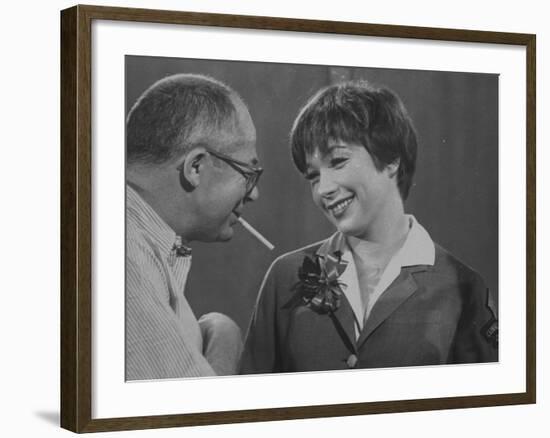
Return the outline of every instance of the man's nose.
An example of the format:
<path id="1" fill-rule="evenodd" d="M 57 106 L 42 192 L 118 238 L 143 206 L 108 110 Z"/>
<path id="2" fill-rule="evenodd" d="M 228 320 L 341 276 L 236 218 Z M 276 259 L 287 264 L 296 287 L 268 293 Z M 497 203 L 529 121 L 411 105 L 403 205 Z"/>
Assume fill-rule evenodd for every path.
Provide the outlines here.
<path id="1" fill-rule="evenodd" d="M 259 197 L 259 190 L 256 184 L 252 190 L 246 197 L 246 200 L 249 201 L 254 201 L 258 199 Z"/>

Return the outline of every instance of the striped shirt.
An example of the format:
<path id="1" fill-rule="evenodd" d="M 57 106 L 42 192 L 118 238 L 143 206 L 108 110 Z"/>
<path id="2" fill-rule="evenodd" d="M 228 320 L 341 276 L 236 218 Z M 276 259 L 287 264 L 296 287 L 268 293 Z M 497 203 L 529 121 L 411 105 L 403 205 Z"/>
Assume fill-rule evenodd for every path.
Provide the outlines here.
<path id="1" fill-rule="evenodd" d="M 195 316 L 184 295 L 185 284 L 191 264 L 191 257 L 175 257 L 172 249 L 176 239 L 175 233 L 139 195 L 133 188 L 126 185 L 126 313 L 125 317 L 126 351 L 126 380 L 139 380 L 207 376 L 216 374 L 202 354 L 202 339 L 200 329 Z"/>

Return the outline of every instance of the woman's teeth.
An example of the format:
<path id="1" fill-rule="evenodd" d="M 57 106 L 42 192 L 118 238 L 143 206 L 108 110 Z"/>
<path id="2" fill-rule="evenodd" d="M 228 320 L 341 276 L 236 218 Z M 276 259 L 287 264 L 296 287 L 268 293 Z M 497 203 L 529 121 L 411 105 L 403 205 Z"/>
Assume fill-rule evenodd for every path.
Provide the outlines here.
<path id="1" fill-rule="evenodd" d="M 349 198 L 340 202 L 339 202 L 330 208 L 330 209 L 334 215 L 338 215 L 342 213 L 349 205 L 352 201 L 354 199 L 350 198 Z"/>

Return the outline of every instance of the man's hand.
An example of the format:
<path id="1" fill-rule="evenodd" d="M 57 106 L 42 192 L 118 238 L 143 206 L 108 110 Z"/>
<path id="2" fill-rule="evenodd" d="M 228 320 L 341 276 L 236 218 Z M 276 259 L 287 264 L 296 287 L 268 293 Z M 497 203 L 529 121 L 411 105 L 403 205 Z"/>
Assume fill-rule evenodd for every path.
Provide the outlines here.
<path id="1" fill-rule="evenodd" d="M 214 370 L 219 375 L 234 375 L 238 373 L 238 365 L 243 346 L 242 335 L 239 326 L 230 318 L 223 314 L 215 312 L 211 312 L 200 317 L 198 321 L 201 331 L 203 339 L 203 354 Z"/>

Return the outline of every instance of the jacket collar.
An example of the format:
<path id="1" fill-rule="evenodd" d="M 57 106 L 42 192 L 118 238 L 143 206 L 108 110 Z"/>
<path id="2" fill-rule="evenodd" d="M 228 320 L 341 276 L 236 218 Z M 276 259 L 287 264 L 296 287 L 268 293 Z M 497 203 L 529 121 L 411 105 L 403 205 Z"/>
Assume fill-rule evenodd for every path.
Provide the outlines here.
<path id="1" fill-rule="evenodd" d="M 337 232 L 323 242 L 316 252 L 319 256 L 338 251 L 342 252 L 342 259 L 348 262 L 348 266 L 339 279 L 345 286 L 343 290 L 346 300 L 342 300 L 342 306 L 335 314 L 350 339 L 357 340 L 358 346 L 412 294 L 416 291 L 417 285 L 410 273 L 422 270 L 435 264 L 435 246 L 427 231 L 416 220 L 413 215 L 407 215 L 410 222 L 410 230 L 403 245 L 390 260 L 381 277 L 375 292 L 378 298 L 364 327 L 362 327 L 363 315 L 364 310 L 362 306 L 360 290 L 357 277 L 357 270 L 352 252 L 345 236 L 341 233 Z"/>

